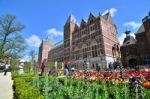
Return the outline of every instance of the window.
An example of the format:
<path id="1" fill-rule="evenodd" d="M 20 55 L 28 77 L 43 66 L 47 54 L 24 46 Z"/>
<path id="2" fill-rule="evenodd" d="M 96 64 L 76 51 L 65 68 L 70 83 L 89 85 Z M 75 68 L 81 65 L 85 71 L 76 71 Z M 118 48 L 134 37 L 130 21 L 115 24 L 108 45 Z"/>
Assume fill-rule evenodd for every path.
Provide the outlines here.
<path id="1" fill-rule="evenodd" d="M 90 23 L 90 24 L 94 22 L 93 21 L 91 18 Z"/>
<path id="2" fill-rule="evenodd" d="M 89 51 L 88 47 L 84 48 L 82 50 L 82 58 L 87 58 L 88 55 L 89 57 L 89 53 L 88 49 Z"/>
<path id="3" fill-rule="evenodd" d="M 144 65 L 146 65 L 150 64 L 150 56 L 145 56 L 144 59 Z"/>
<path id="4" fill-rule="evenodd" d="M 92 48 L 92 57 L 97 57 L 98 56 L 97 49 L 97 45 L 93 45 Z"/>

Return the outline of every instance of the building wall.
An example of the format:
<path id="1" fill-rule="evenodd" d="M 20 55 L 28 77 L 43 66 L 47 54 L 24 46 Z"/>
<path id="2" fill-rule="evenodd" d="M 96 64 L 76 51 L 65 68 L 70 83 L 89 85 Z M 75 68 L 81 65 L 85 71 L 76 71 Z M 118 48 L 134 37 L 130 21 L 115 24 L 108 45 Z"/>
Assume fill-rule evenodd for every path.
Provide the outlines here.
<path id="1" fill-rule="evenodd" d="M 64 45 L 61 45 L 61 47 L 56 47 L 49 51 L 49 55 L 48 57 L 49 61 L 59 61 L 58 57 L 56 56 L 61 56 L 63 52 L 63 60 L 65 63 L 69 61 L 73 61 L 76 68 L 84 68 L 85 66 L 85 62 L 89 62 L 90 66 L 88 67 L 93 68 L 95 68 L 97 64 L 98 65 L 102 67 L 100 68 L 107 68 L 107 67 L 109 63 L 114 61 L 112 53 L 112 46 L 115 44 L 119 44 L 119 43 L 117 35 L 117 29 L 113 21 L 112 20 L 110 13 L 107 13 L 107 14 L 103 16 L 99 15 L 100 16 L 94 16 L 94 15 L 90 13 L 89 17 L 87 22 L 86 22 L 82 19 L 80 26 L 76 24 L 74 17 L 70 16 L 65 24 L 64 29 Z M 61 52 L 59 51 L 64 50 Z"/>
<path id="2" fill-rule="evenodd" d="M 48 57 L 48 53 L 51 48 L 53 48 L 53 45 L 51 41 L 49 40 L 45 40 L 44 42 L 43 40 L 39 48 L 38 61 L 38 63 L 42 63 L 45 58 L 47 61 Z"/>
<path id="3" fill-rule="evenodd" d="M 59 62 L 63 62 L 64 54 L 64 45 L 62 44 L 60 45 L 58 45 L 49 51 L 48 56 L 48 61 L 53 62 L 57 62 L 55 61 Z"/>
<path id="4" fill-rule="evenodd" d="M 112 54 L 113 56 L 112 51 L 112 47 L 114 44 L 118 44 L 119 46 L 119 42 L 118 39 L 116 26 L 112 23 L 112 19 L 109 15 L 109 20 L 107 21 L 103 19 L 101 20 L 102 32 L 104 45 L 105 55 L 111 57 L 113 57 Z"/>
<path id="5" fill-rule="evenodd" d="M 139 32 L 135 33 L 136 43 L 134 44 L 130 44 L 125 46 L 121 46 L 121 52 L 122 58 L 122 62 L 125 67 L 130 67 L 128 66 L 132 67 L 132 64 L 130 62 L 131 59 L 135 59 L 136 60 L 135 64 L 138 65 L 144 65 L 149 64 L 150 66 L 150 44 L 149 42 L 150 38 L 149 40 L 150 36 L 150 13 L 149 15 L 145 17 L 142 21 L 143 22 L 142 25 L 144 26 L 144 30 L 143 28 L 142 32 L 138 33 Z"/>
<path id="6" fill-rule="evenodd" d="M 78 27 L 77 31 L 73 32 L 72 43 L 72 50 L 73 56 L 72 60 L 75 60 L 76 65 L 77 64 L 84 65 L 84 62 L 89 60 L 91 67 L 95 67 L 96 65 L 97 64 L 102 65 L 100 66 L 105 65 L 104 69 L 105 68 L 106 68 L 107 65 L 108 67 L 108 63 L 113 62 L 112 47 L 112 46 L 117 43 L 118 45 L 119 43 L 117 35 L 117 31 L 116 27 L 113 22 L 110 15 L 108 15 L 108 19 L 106 20 L 101 16 L 96 17 L 90 14 L 88 21 L 89 22 L 84 23 L 84 25 L 81 21 L 80 27 Z"/>
<path id="7" fill-rule="evenodd" d="M 70 60 L 70 56 L 72 51 L 72 34 L 75 30 L 76 24 L 75 23 L 70 20 L 72 19 L 67 19 L 71 21 L 67 22 L 66 23 L 64 27 L 64 61 L 69 61 Z M 70 15 L 69 18 L 71 17 Z"/>

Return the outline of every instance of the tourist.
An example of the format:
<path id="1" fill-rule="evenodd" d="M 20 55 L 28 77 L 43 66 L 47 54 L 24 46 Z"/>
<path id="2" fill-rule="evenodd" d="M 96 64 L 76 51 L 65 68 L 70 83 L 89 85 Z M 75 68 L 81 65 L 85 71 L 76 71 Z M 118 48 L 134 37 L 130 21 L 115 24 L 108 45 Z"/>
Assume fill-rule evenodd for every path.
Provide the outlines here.
<path id="1" fill-rule="evenodd" d="M 112 66 L 110 62 L 109 64 L 109 68 L 111 71 L 112 67 Z"/>
<path id="2" fill-rule="evenodd" d="M 8 74 L 7 73 L 9 69 L 9 66 L 7 61 L 5 67 L 4 72 L 4 76 Z"/>
<path id="3" fill-rule="evenodd" d="M 68 64 L 65 64 L 64 73 L 64 75 L 69 75 L 69 69 L 67 65 Z"/>
<path id="4" fill-rule="evenodd" d="M 96 64 L 96 68 L 97 72 L 100 72 L 100 65 Z"/>
<path id="5" fill-rule="evenodd" d="M 57 74 L 56 70 L 55 69 L 51 69 L 48 74 L 49 75 L 56 76 Z"/>

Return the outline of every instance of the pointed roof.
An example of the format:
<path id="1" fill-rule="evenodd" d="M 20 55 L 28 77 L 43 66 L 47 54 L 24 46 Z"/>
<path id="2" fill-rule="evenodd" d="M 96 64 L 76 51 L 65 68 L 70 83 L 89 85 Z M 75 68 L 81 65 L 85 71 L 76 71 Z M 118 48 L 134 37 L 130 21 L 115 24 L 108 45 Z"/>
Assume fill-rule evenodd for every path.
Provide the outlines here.
<path id="1" fill-rule="evenodd" d="M 136 39 L 132 36 L 130 34 L 131 31 L 127 30 L 125 31 L 126 37 L 123 42 L 123 45 L 122 46 L 130 45 L 131 44 L 135 44 L 136 43 Z"/>
<path id="2" fill-rule="evenodd" d="M 141 33 L 146 31 L 145 30 L 143 24 L 142 24 L 138 30 L 135 34 Z"/>
<path id="3" fill-rule="evenodd" d="M 71 14 L 68 18 L 66 23 L 71 23 L 69 22 L 76 23 L 76 18 Z"/>
<path id="4" fill-rule="evenodd" d="M 91 20 L 95 19 L 95 17 L 90 11 L 89 19 L 88 17 L 88 22 Z"/>
<path id="5" fill-rule="evenodd" d="M 81 26 L 87 25 L 86 24 L 86 23 L 84 19 L 82 19 L 80 25 Z"/>
<path id="6" fill-rule="evenodd" d="M 123 43 L 123 47 L 124 46 L 132 44 L 135 44 L 136 43 L 136 39 L 132 36 L 128 36 L 124 39 Z"/>
<path id="7" fill-rule="evenodd" d="M 102 16 L 105 20 L 107 20 L 109 16 L 110 15 L 111 15 L 110 11 L 107 12 L 107 13 Z"/>
<path id="8" fill-rule="evenodd" d="M 95 16 L 90 12 L 89 18 L 95 18 Z"/>

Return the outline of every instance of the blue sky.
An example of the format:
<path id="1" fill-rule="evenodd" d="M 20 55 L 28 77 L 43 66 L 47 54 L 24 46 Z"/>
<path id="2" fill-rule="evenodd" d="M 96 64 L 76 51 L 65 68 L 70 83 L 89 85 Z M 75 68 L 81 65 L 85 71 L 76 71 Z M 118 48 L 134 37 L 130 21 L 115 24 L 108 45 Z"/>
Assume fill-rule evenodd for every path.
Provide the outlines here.
<path id="1" fill-rule="evenodd" d="M 22 32 L 22 34 L 29 46 L 28 50 L 29 49 L 34 49 L 37 51 L 41 40 L 46 38 L 47 35 L 50 34 L 49 35 L 55 43 L 63 39 L 63 27 L 69 15 L 72 14 L 76 17 L 77 22 L 80 23 L 80 22 L 82 18 L 86 20 L 87 20 L 90 12 L 91 12 L 95 15 L 98 15 L 99 13 L 103 13 L 107 10 L 111 10 L 114 15 L 113 18 L 114 21 L 117 26 L 118 30 L 118 38 L 119 36 L 121 41 L 124 37 L 124 35 L 122 35 L 126 28 L 130 29 L 132 32 L 136 32 L 141 23 L 142 19 L 142 18 L 146 16 L 150 10 L 150 1 L 148 0 L 0 0 L 0 15 L 5 15 L 3 14 L 9 13 L 17 16 L 18 20 L 26 26 L 26 27 Z"/>

